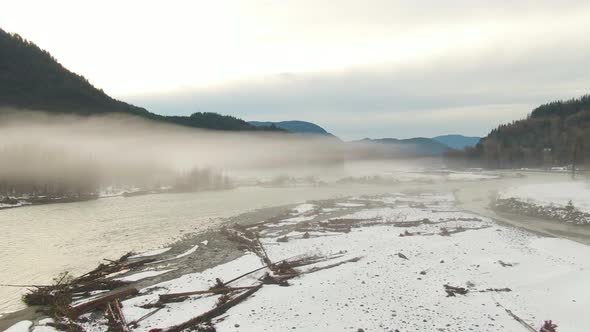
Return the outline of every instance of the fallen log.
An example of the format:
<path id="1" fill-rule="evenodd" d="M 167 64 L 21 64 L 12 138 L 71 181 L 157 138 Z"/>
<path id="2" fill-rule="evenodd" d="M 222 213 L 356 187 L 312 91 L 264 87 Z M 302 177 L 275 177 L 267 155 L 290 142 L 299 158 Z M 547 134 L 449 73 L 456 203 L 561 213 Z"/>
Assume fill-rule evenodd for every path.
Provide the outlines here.
<path id="1" fill-rule="evenodd" d="M 509 288 L 489 288 L 487 289 L 478 291 L 481 292 L 509 292 L 513 291 Z"/>
<path id="2" fill-rule="evenodd" d="M 71 308 L 72 313 L 76 316 L 91 310 L 98 307 L 108 304 L 108 303 L 121 298 L 139 293 L 139 291 L 135 288 L 128 288 L 123 290 L 115 292 L 105 296 L 94 299 L 72 307 Z"/>
<path id="3" fill-rule="evenodd" d="M 232 307 L 236 305 L 260 289 L 262 286 L 262 284 L 243 293 L 208 311 L 198 316 L 178 325 L 177 325 L 163 329 L 157 329 L 158 331 L 167 332 L 179 332 L 186 329 L 199 324 L 209 321 L 214 318 L 223 314 Z"/>
<path id="4" fill-rule="evenodd" d="M 159 299 L 160 301 L 164 301 L 176 298 L 189 296 L 193 295 L 210 294 L 219 294 L 232 292 L 234 291 L 250 289 L 258 287 L 259 286 L 246 286 L 244 287 L 234 287 L 216 288 L 208 290 L 204 290 L 185 292 L 180 293 L 160 294 Z"/>
<path id="5" fill-rule="evenodd" d="M 300 256 L 301 255 L 296 255 L 286 259 L 270 264 L 266 265 L 251 271 L 245 273 L 239 276 L 224 283 L 222 284 L 226 286 L 228 286 L 227 285 L 240 279 L 253 273 L 257 272 L 266 268 L 270 268 L 272 265 L 281 263 L 293 258 Z"/>
<path id="6" fill-rule="evenodd" d="M 496 302 L 496 304 L 504 309 L 508 315 L 509 315 L 515 320 L 530 331 L 533 332 L 537 332 L 536 329 L 531 326 L 527 323 L 521 318 L 515 314 L 510 310 L 506 308 L 498 302 Z"/>
<path id="7" fill-rule="evenodd" d="M 123 313 L 121 304 L 118 298 L 113 301 L 113 306 L 115 314 L 117 315 L 121 325 L 120 327 L 122 332 L 129 332 L 128 323 L 127 325 L 126 319 Z"/>
<path id="8" fill-rule="evenodd" d="M 445 291 L 447 293 L 447 297 L 454 297 L 457 295 L 455 294 L 466 295 L 469 291 L 469 290 L 465 288 L 461 287 L 456 287 L 448 285 L 444 285 Z"/>
<path id="9" fill-rule="evenodd" d="M 336 263 L 328 265 L 321 267 L 314 267 L 302 273 L 306 274 L 307 273 L 311 273 L 327 269 L 339 266 L 343 264 L 354 262 L 358 262 L 362 257 L 358 256 L 353 258 Z"/>
<path id="10" fill-rule="evenodd" d="M 160 310 L 164 308 L 164 306 L 161 306 L 146 314 L 138 319 L 128 323 L 128 326 L 132 328 L 136 328 L 138 327 L 140 322 L 156 313 Z"/>
<path id="11" fill-rule="evenodd" d="M 107 303 L 105 311 L 105 315 L 109 321 L 110 329 L 117 332 L 129 332 L 129 329 L 125 321 L 124 317 L 117 304 L 117 300 Z"/>
<path id="12" fill-rule="evenodd" d="M 271 273 L 266 273 L 263 277 L 259 279 L 263 284 L 276 284 L 282 286 L 289 286 L 288 282 L 287 280 L 298 275 L 299 274 L 291 275 L 286 275 L 276 276 L 269 274 Z"/>
<path id="13" fill-rule="evenodd" d="M 105 264 L 101 264 L 95 269 L 76 278 L 71 281 L 72 284 L 80 283 L 84 283 L 91 282 L 95 280 L 109 275 L 110 274 L 121 271 L 127 269 L 131 270 L 140 266 L 157 261 L 154 257 L 133 262 L 125 263 L 125 260 L 111 261 L 114 263 Z"/>

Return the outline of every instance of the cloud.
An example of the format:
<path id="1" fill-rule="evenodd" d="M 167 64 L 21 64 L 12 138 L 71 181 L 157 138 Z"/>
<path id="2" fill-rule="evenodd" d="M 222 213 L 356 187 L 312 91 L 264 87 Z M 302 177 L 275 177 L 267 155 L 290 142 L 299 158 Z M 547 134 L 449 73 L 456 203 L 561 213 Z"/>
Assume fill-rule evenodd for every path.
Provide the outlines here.
<path id="1" fill-rule="evenodd" d="M 3 4 L 0 19 L 7 30 L 18 32 L 47 49 L 67 67 L 83 75 L 108 93 L 160 113 L 174 114 L 207 111 L 236 115 L 248 119 L 272 120 L 301 119 L 316 121 L 338 135 L 348 138 L 391 134 L 405 136 L 437 134 L 454 131 L 483 135 L 504 117 L 490 118 L 475 114 L 501 108 L 506 115 L 513 106 L 515 117 L 527 113 L 520 107 L 583 94 L 590 83 L 590 67 L 586 64 L 590 54 L 590 2 L 582 0 L 447 0 L 374 0 L 370 1 L 342 0 L 336 4 L 330 0 L 188 1 L 158 2 L 105 0 L 99 4 L 81 5 L 74 0 L 46 1 L 23 0 Z M 459 130 L 456 119 L 445 121 L 434 114 L 444 114 L 450 109 L 465 109 L 464 118 L 476 121 Z M 379 120 L 362 128 L 343 125 L 349 117 L 365 120 L 366 113 Z M 414 129 L 400 123 L 401 117 L 421 119 Z M 391 117 L 390 113 L 397 113 L 395 122 L 382 123 Z M 433 119 L 423 118 L 423 114 L 433 114 Z M 104 24 L 104 17 L 109 17 L 109 24 Z"/>
<path id="2" fill-rule="evenodd" d="M 589 48 L 577 47 L 576 52 L 563 52 L 573 47 L 568 40 L 548 44 L 543 47 L 512 53 L 494 49 L 475 58 L 467 58 L 457 55 L 437 59 L 428 63 L 400 68 L 387 64 L 359 67 L 347 70 L 318 73 L 281 74 L 209 89 L 190 89 L 167 95 L 135 96 L 130 100 L 161 113 L 188 113 L 196 111 L 209 111 L 236 115 L 249 120 L 284 120 L 301 119 L 316 122 L 335 134 L 347 139 L 356 139 L 364 137 L 388 137 L 431 136 L 452 132 L 474 135 L 484 135 L 499 123 L 522 118 L 539 104 L 557 99 L 569 98 L 586 93 L 584 88 L 590 85 L 590 68 L 586 65 L 590 52 Z"/>

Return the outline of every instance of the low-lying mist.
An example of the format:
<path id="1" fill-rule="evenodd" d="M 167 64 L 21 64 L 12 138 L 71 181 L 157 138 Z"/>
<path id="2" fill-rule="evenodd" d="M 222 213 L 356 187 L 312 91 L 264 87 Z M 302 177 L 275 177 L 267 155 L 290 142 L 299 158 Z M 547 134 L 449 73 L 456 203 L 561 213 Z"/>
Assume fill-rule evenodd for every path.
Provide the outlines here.
<path id="1" fill-rule="evenodd" d="M 33 112 L 2 110 L 0 114 L 0 191 L 16 193 L 66 191 L 85 193 L 111 186 L 128 186 L 144 188 L 178 186 L 187 190 L 200 187 L 228 187 L 227 175 L 238 175 L 242 172 L 272 172 L 278 169 L 296 168 L 310 165 L 329 166 L 341 163 L 343 156 L 342 147 L 334 140 L 323 138 L 280 133 L 211 131 L 163 124 L 127 115 L 117 114 L 93 116 L 59 115 Z"/>
<path id="2" fill-rule="evenodd" d="M 87 116 L 47 114 L 43 112 L 0 109 L 0 196 L 32 195 L 86 195 L 123 188 L 150 190 L 188 191 L 229 188 L 235 185 L 236 181 L 244 183 L 284 183 L 293 178 L 306 178 L 314 182 L 318 178 L 330 177 L 336 180 L 342 177 L 361 174 L 370 167 L 351 167 L 346 161 L 368 159 L 366 150 L 352 149 L 349 145 L 331 137 L 270 132 L 245 132 L 215 131 L 164 124 L 124 114 L 114 114 Z"/>

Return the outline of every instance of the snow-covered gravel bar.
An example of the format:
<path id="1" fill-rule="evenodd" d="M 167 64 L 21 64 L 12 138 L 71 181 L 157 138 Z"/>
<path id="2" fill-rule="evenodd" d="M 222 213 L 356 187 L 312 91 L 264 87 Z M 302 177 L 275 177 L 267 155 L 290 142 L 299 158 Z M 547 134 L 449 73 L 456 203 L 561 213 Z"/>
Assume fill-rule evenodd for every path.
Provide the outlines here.
<path id="1" fill-rule="evenodd" d="M 306 204 L 252 227 L 270 260 L 275 262 L 296 257 L 329 257 L 308 265 L 295 267 L 297 275 L 288 280 L 288 285 L 265 284 L 255 293 L 210 321 L 217 331 L 404 331 L 538 331 L 544 320 L 551 320 L 559 326 L 558 331 L 588 331 L 588 316 L 590 305 L 590 247 L 564 239 L 542 237 L 516 228 L 501 225 L 487 218 L 458 210 L 452 193 L 395 194 L 376 197 L 359 197 Z M 241 257 L 198 273 L 191 273 L 141 289 L 139 295 L 122 301 L 122 310 L 127 322 L 138 321 L 131 331 L 163 329 L 183 323 L 212 309 L 222 301 L 220 294 L 191 295 L 179 301 L 159 302 L 160 295 L 209 289 L 221 280 L 226 282 L 257 268 L 261 269 L 232 283 L 230 287 L 246 287 L 261 284 L 260 279 L 269 272 L 259 253 L 246 252 Z M 97 312 L 84 315 L 89 321 L 81 325 L 88 331 L 107 331 L 106 321 Z M 205 245 L 201 250 L 214 250 Z"/>
<path id="2" fill-rule="evenodd" d="M 499 199 L 506 199 L 512 198 L 526 203 L 530 203 L 541 206 L 555 206 L 564 208 L 571 202 L 575 208 L 586 213 L 590 213 L 590 181 L 572 181 L 544 184 L 534 184 L 515 187 L 510 188 L 499 193 Z"/>

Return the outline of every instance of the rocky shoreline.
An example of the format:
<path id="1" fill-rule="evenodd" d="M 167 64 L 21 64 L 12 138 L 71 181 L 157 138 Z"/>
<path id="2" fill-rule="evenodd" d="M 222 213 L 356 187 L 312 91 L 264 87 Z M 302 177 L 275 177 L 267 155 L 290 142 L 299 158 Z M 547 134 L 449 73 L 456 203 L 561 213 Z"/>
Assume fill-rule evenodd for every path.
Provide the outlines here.
<path id="1" fill-rule="evenodd" d="M 579 225 L 590 225 L 590 214 L 579 210 L 571 203 L 564 207 L 552 205 L 541 205 L 530 202 L 526 202 L 515 198 L 504 198 L 494 200 L 491 205 L 493 209 L 500 212 L 504 212 L 551 220 Z"/>

